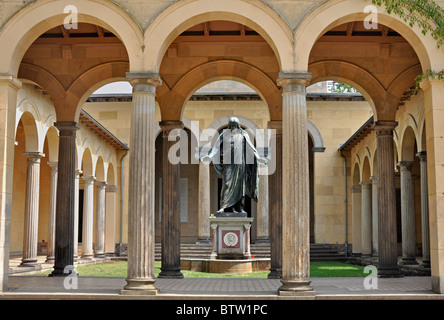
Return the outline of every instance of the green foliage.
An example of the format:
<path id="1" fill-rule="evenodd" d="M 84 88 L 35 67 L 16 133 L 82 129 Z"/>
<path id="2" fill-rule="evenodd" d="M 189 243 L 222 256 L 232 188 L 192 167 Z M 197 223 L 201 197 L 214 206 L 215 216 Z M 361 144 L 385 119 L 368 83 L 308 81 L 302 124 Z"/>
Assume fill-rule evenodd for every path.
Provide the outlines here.
<path id="1" fill-rule="evenodd" d="M 347 84 L 339 82 L 334 82 L 332 91 L 336 93 L 357 93 L 358 91 L 353 87 Z"/>

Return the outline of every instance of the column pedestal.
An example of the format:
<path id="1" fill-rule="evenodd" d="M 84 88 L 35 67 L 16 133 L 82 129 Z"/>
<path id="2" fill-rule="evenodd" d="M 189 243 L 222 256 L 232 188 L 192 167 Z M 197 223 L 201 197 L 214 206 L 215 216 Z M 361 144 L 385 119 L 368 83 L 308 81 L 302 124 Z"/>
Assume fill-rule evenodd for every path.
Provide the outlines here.
<path id="1" fill-rule="evenodd" d="M 25 206 L 24 236 L 23 245 L 23 256 L 21 264 L 18 266 L 25 267 L 33 267 L 37 269 L 42 269 L 37 260 L 38 230 L 39 203 L 40 169 L 40 161 L 44 154 L 36 152 L 28 152 L 24 154 L 27 156 L 27 179 L 26 183 Z"/>

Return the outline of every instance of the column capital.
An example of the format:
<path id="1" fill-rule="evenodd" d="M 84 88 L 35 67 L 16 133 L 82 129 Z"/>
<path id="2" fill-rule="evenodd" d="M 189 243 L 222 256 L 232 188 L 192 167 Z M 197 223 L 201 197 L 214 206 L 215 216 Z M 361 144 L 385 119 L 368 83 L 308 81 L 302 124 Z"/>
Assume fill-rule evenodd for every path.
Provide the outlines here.
<path id="1" fill-rule="evenodd" d="M 393 130 L 397 127 L 398 123 L 399 122 L 387 120 L 383 120 L 374 122 L 372 127 L 376 132 L 376 133 L 378 136 L 389 135 L 393 136 Z"/>
<path id="2" fill-rule="evenodd" d="M 402 161 L 398 163 L 397 162 L 397 167 L 398 165 L 401 169 L 401 171 L 411 171 L 411 169 L 414 164 L 414 162 L 412 161 Z"/>
<path id="3" fill-rule="evenodd" d="M 130 83 L 133 87 L 133 93 L 143 93 L 154 94 L 157 86 L 161 85 L 162 81 L 160 75 L 157 73 L 133 72 L 127 72 L 126 77 Z"/>
<path id="4" fill-rule="evenodd" d="M 419 152 L 415 155 L 422 161 L 426 161 L 427 159 L 427 151 L 420 151 L 422 152 Z"/>
<path id="5" fill-rule="evenodd" d="M 96 178 L 93 176 L 82 176 L 82 180 L 87 183 L 94 183 L 94 182 Z"/>
<path id="6" fill-rule="evenodd" d="M 76 122 L 72 121 L 57 121 L 59 122 L 55 122 L 54 125 L 59 131 L 59 135 L 62 136 L 70 136 L 75 137 L 76 135 L 76 131 L 80 129 L 80 125 Z"/>
<path id="7" fill-rule="evenodd" d="M 95 186 L 96 184 L 97 188 L 105 188 L 107 184 L 106 183 L 105 181 L 95 181 Z"/>
<path id="8" fill-rule="evenodd" d="M 14 76 L 10 74 L 3 74 L 1 75 L 0 76 L 0 84 L 5 84 L 10 86 L 16 90 L 19 90 L 22 86 L 22 81 L 21 81 L 17 78 Z"/>
<path id="9" fill-rule="evenodd" d="M 36 158 L 41 159 L 39 158 L 45 157 L 45 154 L 40 152 L 25 152 L 22 154 L 28 158 L 28 159 L 31 158 Z"/>
<path id="10" fill-rule="evenodd" d="M 283 88 L 283 93 L 293 93 L 306 94 L 306 88 L 309 84 L 312 77 L 312 73 L 296 72 L 280 72 L 278 76 L 277 83 L 278 86 Z"/>
<path id="11" fill-rule="evenodd" d="M 361 188 L 367 189 L 368 187 L 369 189 L 372 183 L 371 181 L 362 181 L 360 182 Z"/>
<path id="12" fill-rule="evenodd" d="M 375 184 L 378 182 L 377 176 L 372 176 L 369 178 L 372 183 Z"/>
<path id="13" fill-rule="evenodd" d="M 171 132 L 176 129 L 180 129 L 180 130 L 184 128 L 183 122 L 179 120 L 176 121 L 172 120 L 170 121 L 161 121 L 160 120 L 159 125 L 163 132 L 163 137 L 168 137 Z"/>

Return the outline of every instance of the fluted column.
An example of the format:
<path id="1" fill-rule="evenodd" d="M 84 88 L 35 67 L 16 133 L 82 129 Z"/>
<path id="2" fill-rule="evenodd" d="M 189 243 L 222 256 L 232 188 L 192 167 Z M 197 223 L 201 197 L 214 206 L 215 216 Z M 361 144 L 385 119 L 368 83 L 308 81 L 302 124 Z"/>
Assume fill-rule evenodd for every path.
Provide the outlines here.
<path id="1" fill-rule="evenodd" d="M 420 175 L 421 197 L 421 216 L 422 238 L 422 263 L 421 265 L 425 268 L 430 268 L 430 243 L 429 220 L 428 190 L 427 161 L 427 155 L 426 151 L 421 151 L 417 155 L 420 159 Z"/>
<path id="2" fill-rule="evenodd" d="M 282 87 L 283 103 L 282 129 L 283 133 L 283 193 L 283 244 L 282 285 L 279 289 L 279 295 L 314 295 L 315 293 L 310 285 L 310 256 L 309 223 L 310 212 L 309 203 L 309 168 L 306 93 L 306 87 L 312 74 L 281 73 L 277 84 Z"/>
<path id="3" fill-rule="evenodd" d="M 155 252 L 154 225 L 155 160 L 155 97 L 156 87 L 160 82 L 159 74 L 131 73 L 126 75 L 133 86 L 129 160 L 129 169 L 128 218 L 128 267 L 127 284 L 121 292 L 123 294 L 156 294 L 157 290 L 155 286 L 154 271 Z"/>
<path id="4" fill-rule="evenodd" d="M 269 212 L 268 179 L 267 169 L 267 165 L 260 163 L 259 166 L 261 174 L 259 177 L 258 192 L 257 213 L 256 217 L 257 235 L 256 242 L 269 242 L 269 221 L 268 216 Z"/>
<path id="5" fill-rule="evenodd" d="M 83 218 L 82 244 L 82 259 L 93 259 L 93 221 L 94 199 L 94 183 L 95 177 L 89 176 L 83 176 L 84 186 Z"/>
<path id="6" fill-rule="evenodd" d="M 163 147 L 162 166 L 163 170 L 162 179 L 162 234 L 161 269 L 158 278 L 183 278 L 180 265 L 180 164 L 173 164 L 169 158 L 169 150 L 177 143 L 176 138 L 180 137 L 177 129 L 183 129 L 183 125 L 181 121 L 163 121 L 159 123 L 163 131 Z"/>
<path id="7" fill-rule="evenodd" d="M 41 158 L 44 154 L 37 152 L 28 152 L 24 153 L 27 157 L 27 175 L 26 182 L 25 205 L 24 235 L 23 242 L 23 256 L 20 266 L 26 267 L 30 266 L 38 268 L 37 257 L 38 233 L 39 200 L 40 180 L 40 166 Z"/>
<path id="8" fill-rule="evenodd" d="M 49 201 L 48 224 L 48 234 L 47 251 L 47 255 L 46 262 L 53 262 L 54 258 L 55 242 L 55 234 L 56 212 L 56 202 L 57 184 L 58 162 L 49 162 L 47 163 L 50 168 L 50 184 Z"/>
<path id="9" fill-rule="evenodd" d="M 271 141 L 275 141 L 270 146 L 270 152 L 271 158 L 269 164 L 270 166 L 274 160 L 274 173 L 270 173 L 268 186 L 269 194 L 269 223 L 270 255 L 270 273 L 268 274 L 268 278 L 273 279 L 278 279 L 282 278 L 282 213 L 282 130 L 282 121 L 270 121 L 267 128 L 271 130 L 272 137 Z"/>
<path id="10" fill-rule="evenodd" d="M 79 220 L 79 190 L 80 174 L 83 172 L 80 170 L 76 170 L 75 172 L 75 176 L 74 197 L 74 231 L 73 233 L 74 257 L 75 262 L 78 258 L 78 242 Z"/>
<path id="11" fill-rule="evenodd" d="M 351 191 L 352 199 L 352 255 L 358 256 L 361 255 L 362 249 L 362 235 L 361 237 L 362 231 L 362 213 L 361 215 L 362 206 L 361 202 L 362 202 L 361 188 L 360 184 L 355 186 L 352 186 Z"/>
<path id="12" fill-rule="evenodd" d="M 406 265 L 416 264 L 416 245 L 415 222 L 414 192 L 414 188 L 412 174 L 412 167 L 414 162 L 404 161 L 397 164 L 400 168 L 401 201 L 401 214 L 402 236 L 402 259 L 401 264 Z"/>
<path id="13" fill-rule="evenodd" d="M 56 219 L 55 259 L 54 270 L 50 276 L 66 276 L 72 273 L 74 262 L 74 247 L 73 243 L 74 229 L 74 209 L 75 187 L 75 147 L 76 131 L 81 127 L 75 122 L 68 122 L 56 122 L 55 126 L 59 131 L 58 177 L 57 180 Z"/>
<path id="14" fill-rule="evenodd" d="M 362 181 L 361 184 L 361 194 L 362 198 L 361 203 L 361 244 L 362 248 L 361 255 L 369 257 L 372 253 L 372 247 L 371 242 L 372 236 L 371 229 L 372 225 L 371 208 L 371 181 Z"/>
<path id="15" fill-rule="evenodd" d="M 97 189 L 96 212 L 96 224 L 97 222 L 96 232 L 95 255 L 95 257 L 100 258 L 104 258 L 105 256 L 105 199 L 106 183 L 102 181 L 98 181 L 96 184 Z"/>
<path id="16" fill-rule="evenodd" d="M 374 124 L 374 128 L 376 132 L 377 140 L 378 189 L 378 210 L 379 250 L 379 256 L 378 277 L 397 277 L 402 276 L 399 270 L 397 262 L 397 237 L 396 214 L 396 195 L 394 169 L 394 150 L 393 131 L 397 124 L 395 121 L 379 121 Z"/>
<path id="17" fill-rule="evenodd" d="M 373 256 L 378 256 L 378 182 L 376 177 L 374 176 L 373 176 L 369 178 L 372 182 L 372 247 L 373 253 L 372 251 Z"/>
<path id="18" fill-rule="evenodd" d="M 210 224 L 209 220 L 210 216 L 210 166 L 208 161 L 199 161 L 199 181 L 198 204 L 198 242 L 203 243 L 210 243 L 211 239 L 210 232 Z"/>

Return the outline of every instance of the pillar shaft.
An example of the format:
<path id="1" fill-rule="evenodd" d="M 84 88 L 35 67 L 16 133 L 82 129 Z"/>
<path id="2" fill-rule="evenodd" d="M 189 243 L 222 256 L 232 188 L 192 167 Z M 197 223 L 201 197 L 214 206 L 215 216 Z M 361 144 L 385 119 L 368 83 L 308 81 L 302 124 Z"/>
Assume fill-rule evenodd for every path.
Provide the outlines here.
<path id="1" fill-rule="evenodd" d="M 397 262 L 397 236 L 396 213 L 396 195 L 394 171 L 394 152 L 393 131 L 397 124 L 395 121 L 379 121 L 375 123 L 374 128 L 376 131 L 378 153 L 377 151 L 378 177 L 378 210 L 379 250 L 379 260 L 378 277 L 396 277 L 401 276 Z"/>
<path id="2" fill-rule="evenodd" d="M 283 115 L 282 119 L 283 141 L 283 181 L 283 246 L 282 285 L 279 289 L 279 295 L 315 295 L 310 283 L 310 257 L 309 224 L 310 211 L 309 204 L 309 168 L 306 93 L 306 86 L 311 75 L 307 74 L 280 74 L 279 84 L 283 89 Z"/>
<path id="3" fill-rule="evenodd" d="M 425 151 L 416 154 L 420 159 L 420 177 L 421 199 L 421 215 L 422 237 L 422 266 L 430 269 L 430 243 L 429 220 L 429 215 L 428 194 L 427 161 L 427 155 Z"/>
<path id="4" fill-rule="evenodd" d="M 106 201 L 105 208 L 105 255 L 110 256 L 114 256 L 116 248 L 115 246 L 116 242 L 115 232 L 116 214 L 116 198 L 118 187 L 111 185 L 107 185 L 106 189 L 106 193 L 105 200 Z"/>
<path id="5" fill-rule="evenodd" d="M 23 244 L 23 256 L 20 266 L 37 266 L 38 227 L 40 186 L 40 164 L 43 154 L 36 152 L 24 153 L 27 157 L 27 175 L 26 182 L 25 205 L 24 233 Z"/>
<path id="6" fill-rule="evenodd" d="M 154 230 L 155 232 L 154 220 L 155 204 L 154 200 L 155 188 L 155 97 L 155 90 L 160 81 L 159 75 L 131 73 L 127 75 L 133 87 L 133 97 L 132 101 L 129 164 L 128 216 L 128 275 L 126 280 L 127 284 L 121 292 L 123 294 L 156 294 L 157 290 L 155 286 L 154 271 L 155 247 Z"/>
<path id="7" fill-rule="evenodd" d="M 256 242 L 268 242 L 269 238 L 269 224 L 268 213 L 269 211 L 268 182 L 267 165 L 260 163 L 259 166 L 261 175 L 259 177 L 258 191 L 257 214 L 256 222 L 257 230 L 257 237 Z"/>
<path id="8" fill-rule="evenodd" d="M 412 167 L 414 163 L 405 161 L 398 163 L 400 170 L 401 201 L 401 215 L 402 237 L 402 259 L 401 264 L 407 265 L 412 264 L 416 264 L 416 246 L 415 223 L 414 191 L 414 188 L 412 174 Z"/>
<path id="9" fill-rule="evenodd" d="M 270 256 L 270 272 L 267 277 L 273 279 L 278 279 L 282 278 L 282 121 L 271 121 L 268 123 L 268 127 L 272 132 L 272 141 L 274 141 L 270 147 L 270 153 L 272 157 L 269 164 L 274 161 L 275 172 L 268 176 L 269 181 L 269 234 L 271 255 Z"/>
<path id="10" fill-rule="evenodd" d="M 362 181 L 361 184 L 361 194 L 362 198 L 361 203 L 361 243 L 362 247 L 361 254 L 364 256 L 370 256 L 372 253 L 372 248 L 371 244 L 372 234 L 371 230 L 372 225 L 371 206 L 371 181 Z"/>
<path id="11" fill-rule="evenodd" d="M 97 189 L 96 212 L 96 224 L 97 222 L 96 232 L 95 257 L 101 258 L 105 258 L 105 210 L 106 182 L 96 182 Z"/>
<path id="12" fill-rule="evenodd" d="M 94 200 L 94 182 L 95 178 L 91 176 L 83 176 L 84 184 L 84 191 L 83 214 L 83 220 L 82 243 L 82 259 L 92 259 L 93 255 L 93 222 Z"/>
<path id="13" fill-rule="evenodd" d="M 161 278 L 183 278 L 180 265 L 180 164 L 173 164 L 169 158 L 169 152 L 172 146 L 177 143 L 176 138 L 180 137 L 175 129 L 183 129 L 183 124 L 179 121 L 168 121 L 159 123 L 163 131 L 162 182 L 162 232 L 161 271 L 158 276 Z"/>
<path id="14" fill-rule="evenodd" d="M 65 276 L 70 274 L 73 269 L 74 259 L 74 247 L 73 243 L 74 229 L 74 209 L 75 187 L 75 146 L 76 132 L 80 127 L 76 122 L 56 122 L 55 125 L 59 132 L 58 176 L 57 180 L 56 219 L 55 259 L 54 270 L 51 275 L 54 276 Z"/>
<path id="15" fill-rule="evenodd" d="M 199 182 L 198 205 L 198 242 L 210 243 L 210 224 L 209 220 L 210 216 L 210 167 L 209 162 L 201 161 L 199 163 Z"/>
<path id="16" fill-rule="evenodd" d="M 362 238 L 361 234 L 362 224 L 362 216 L 361 212 L 362 208 L 361 202 L 362 202 L 361 188 L 360 184 L 352 187 L 351 191 L 352 193 L 352 252 L 353 255 L 360 255 L 362 251 Z"/>
<path id="17" fill-rule="evenodd" d="M 74 197 L 74 230 L 73 234 L 74 248 L 74 259 L 75 261 L 78 257 L 78 242 L 79 220 L 79 181 L 81 172 L 80 170 L 76 170 L 75 175 Z"/>
<path id="18" fill-rule="evenodd" d="M 378 256 L 378 183 L 377 178 L 373 176 L 373 177 L 370 178 L 372 182 L 372 244 L 373 256 Z"/>
<path id="19" fill-rule="evenodd" d="M 48 162 L 48 164 L 50 167 L 50 188 L 49 197 L 48 230 L 47 255 L 46 261 L 50 262 L 54 260 L 55 240 L 55 234 L 56 212 L 56 203 L 57 181 L 57 175 L 58 171 L 57 162 L 52 163 Z"/>

